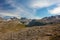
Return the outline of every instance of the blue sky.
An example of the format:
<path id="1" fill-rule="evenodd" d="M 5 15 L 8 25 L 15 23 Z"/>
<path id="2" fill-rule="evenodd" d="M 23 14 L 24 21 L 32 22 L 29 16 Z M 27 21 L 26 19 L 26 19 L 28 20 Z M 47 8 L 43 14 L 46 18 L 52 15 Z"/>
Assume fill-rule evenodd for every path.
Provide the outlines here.
<path id="1" fill-rule="evenodd" d="M 60 0 L 0 0 L 0 16 L 4 17 L 7 16 L 15 17 L 20 18 L 21 17 L 25 17 L 33 19 L 40 19 L 41 18 L 50 16 L 55 15 L 60 15 Z"/>

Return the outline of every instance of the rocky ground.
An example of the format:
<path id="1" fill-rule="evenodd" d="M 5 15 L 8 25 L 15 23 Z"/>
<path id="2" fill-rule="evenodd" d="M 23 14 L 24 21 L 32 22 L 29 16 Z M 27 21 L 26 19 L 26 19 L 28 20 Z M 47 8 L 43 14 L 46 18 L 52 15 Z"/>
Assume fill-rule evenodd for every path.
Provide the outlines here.
<path id="1" fill-rule="evenodd" d="M 60 26 L 53 26 L 53 27 L 49 25 L 46 26 L 38 27 L 39 26 L 35 27 L 29 27 L 21 30 L 17 32 L 9 32 L 2 35 L 0 35 L 0 40 L 60 40 L 60 33 L 59 35 L 60 31 Z"/>

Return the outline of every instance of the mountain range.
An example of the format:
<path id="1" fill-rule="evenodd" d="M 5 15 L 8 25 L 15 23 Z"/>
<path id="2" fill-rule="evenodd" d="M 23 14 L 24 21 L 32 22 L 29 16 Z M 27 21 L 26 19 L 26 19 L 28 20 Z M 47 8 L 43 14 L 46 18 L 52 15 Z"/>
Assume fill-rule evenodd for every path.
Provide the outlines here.
<path id="1" fill-rule="evenodd" d="M 0 21 L 15 21 L 16 23 L 16 21 L 21 24 L 24 24 L 28 26 L 39 26 L 49 24 L 60 23 L 60 15 L 54 15 L 56 16 L 45 17 L 41 19 L 28 19 L 24 17 L 23 17 L 19 19 L 15 17 L 11 17 L 7 16 L 2 18 L 3 17 L 0 17 Z"/>
<path id="2" fill-rule="evenodd" d="M 10 18 L 12 17 L 8 17 L 6 18 L 8 19 L 4 19 L 7 17 L 1 18 L 3 17 L 0 17 L 0 40 L 60 40 L 60 15 L 56 15 L 56 16 L 45 17 L 41 19 L 31 19 L 23 18 L 19 19 L 15 17 Z"/>

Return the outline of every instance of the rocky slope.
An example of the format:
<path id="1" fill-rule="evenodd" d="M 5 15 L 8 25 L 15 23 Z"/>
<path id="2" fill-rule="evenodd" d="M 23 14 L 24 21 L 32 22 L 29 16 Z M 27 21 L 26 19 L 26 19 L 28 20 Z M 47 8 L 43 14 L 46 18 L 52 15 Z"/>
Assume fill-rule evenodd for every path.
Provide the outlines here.
<path id="1" fill-rule="evenodd" d="M 42 18 L 42 21 L 46 22 L 49 23 L 47 22 L 59 23 L 60 21 L 60 15 L 58 15 L 54 16 L 46 17 Z"/>
<path id="2" fill-rule="evenodd" d="M 21 30 L 17 32 L 9 32 L 4 34 L 0 36 L 0 40 L 60 40 L 60 25 L 52 26 L 54 25 L 50 26 L 52 25 L 48 25 L 44 26 L 40 27 L 41 26 L 33 27 L 29 27 Z"/>
<path id="3" fill-rule="evenodd" d="M 60 21 L 60 17 L 58 15 L 59 18 L 57 18 L 54 16 L 52 17 L 44 18 L 40 20 L 36 20 L 30 21 L 31 23 L 30 24 L 34 23 L 33 24 L 33 26 L 31 27 L 24 27 L 26 26 L 21 23 L 20 24 L 20 20 L 16 18 L 12 18 L 9 20 L 5 20 L 1 18 L 0 19 L 0 40 L 60 40 L 60 22 L 58 21 Z M 28 19 L 26 19 L 22 21 L 23 23 L 27 21 L 24 21 Z M 55 23 L 54 24 L 50 23 L 52 24 L 48 24 L 51 22 Z M 49 23 L 46 25 L 45 24 L 45 23 Z M 43 24 L 43 26 L 39 26 L 42 25 Z M 29 23 L 29 20 L 28 21 Z M 34 25 L 35 25 L 35 26 L 34 27 Z M 36 27 L 36 25 L 37 25 L 37 26 Z"/>

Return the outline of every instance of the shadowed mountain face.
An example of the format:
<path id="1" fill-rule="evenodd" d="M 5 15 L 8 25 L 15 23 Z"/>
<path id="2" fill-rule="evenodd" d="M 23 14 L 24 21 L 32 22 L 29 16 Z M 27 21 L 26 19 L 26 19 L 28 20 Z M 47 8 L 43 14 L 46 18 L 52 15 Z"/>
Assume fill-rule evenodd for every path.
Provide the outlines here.
<path id="1" fill-rule="evenodd" d="M 28 25 L 27 23 L 27 26 L 31 26 L 29 27 L 34 26 L 42 26 L 51 24 L 55 24 L 60 23 L 60 15 L 56 15 L 56 16 L 45 17 L 41 19 L 36 20 L 36 19 L 30 21 Z"/>

